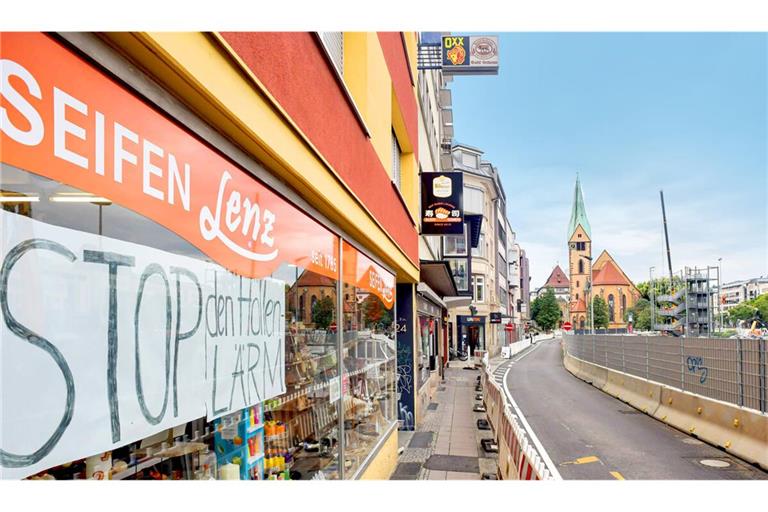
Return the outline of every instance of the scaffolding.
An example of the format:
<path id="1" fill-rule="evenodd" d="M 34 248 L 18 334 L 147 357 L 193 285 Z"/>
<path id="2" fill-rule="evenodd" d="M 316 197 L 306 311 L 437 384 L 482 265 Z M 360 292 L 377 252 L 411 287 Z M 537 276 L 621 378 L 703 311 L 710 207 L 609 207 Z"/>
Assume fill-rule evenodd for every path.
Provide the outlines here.
<path id="1" fill-rule="evenodd" d="M 655 282 L 650 282 L 652 293 L 652 305 L 655 320 L 653 329 L 676 336 L 684 335 L 689 337 L 702 336 L 709 336 L 715 329 L 716 314 L 715 306 L 720 304 L 717 300 L 719 283 L 719 268 L 715 266 L 708 266 L 703 268 L 693 267 L 686 267 L 673 275 L 668 291 L 659 294 Z"/>

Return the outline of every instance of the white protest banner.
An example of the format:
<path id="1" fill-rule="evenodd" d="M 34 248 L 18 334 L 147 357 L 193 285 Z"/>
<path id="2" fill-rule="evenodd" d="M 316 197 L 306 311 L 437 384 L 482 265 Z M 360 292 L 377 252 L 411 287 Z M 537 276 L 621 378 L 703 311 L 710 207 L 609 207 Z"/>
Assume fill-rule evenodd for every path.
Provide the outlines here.
<path id="1" fill-rule="evenodd" d="M 210 418 L 252 405 L 284 391 L 284 284 L 276 279 L 244 279 L 217 265 L 144 246 L 59 227 L 0 210 L 0 426 L 0 478 L 22 478 L 43 469 L 119 447 L 208 414 Z"/>
<path id="2" fill-rule="evenodd" d="M 206 275 L 205 289 L 209 291 L 204 307 L 207 330 L 207 373 L 210 384 L 208 414 L 210 420 L 235 412 L 269 398 L 285 393 L 284 341 L 285 337 L 285 282 L 273 279 L 253 280 L 209 270 Z"/>

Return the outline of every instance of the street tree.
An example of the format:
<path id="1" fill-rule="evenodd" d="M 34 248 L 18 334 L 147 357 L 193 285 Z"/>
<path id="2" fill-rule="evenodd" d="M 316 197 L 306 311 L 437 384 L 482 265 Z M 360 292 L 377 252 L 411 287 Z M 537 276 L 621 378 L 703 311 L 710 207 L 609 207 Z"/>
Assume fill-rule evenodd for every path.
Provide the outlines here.
<path id="1" fill-rule="evenodd" d="M 555 296 L 554 292 L 551 288 L 547 288 L 540 296 L 536 298 L 534 302 L 537 303 L 535 315 L 533 317 L 539 327 L 548 332 L 558 326 L 562 316 L 560 307 Z"/>
<path id="2" fill-rule="evenodd" d="M 651 330 L 651 318 L 650 301 L 644 298 L 640 298 L 633 307 L 627 310 L 624 316 L 624 321 L 627 322 L 631 312 L 633 319 L 633 327 L 638 330 Z"/>
<path id="3" fill-rule="evenodd" d="M 609 309 L 605 300 L 599 296 L 593 298 L 594 311 L 594 315 L 593 319 L 595 328 L 607 328 L 609 324 Z M 592 315 L 592 312 L 588 310 L 588 315 Z"/>
<path id="4" fill-rule="evenodd" d="M 312 307 L 312 320 L 318 329 L 327 329 L 333 320 L 334 300 L 329 296 L 325 296 L 316 302 Z"/>

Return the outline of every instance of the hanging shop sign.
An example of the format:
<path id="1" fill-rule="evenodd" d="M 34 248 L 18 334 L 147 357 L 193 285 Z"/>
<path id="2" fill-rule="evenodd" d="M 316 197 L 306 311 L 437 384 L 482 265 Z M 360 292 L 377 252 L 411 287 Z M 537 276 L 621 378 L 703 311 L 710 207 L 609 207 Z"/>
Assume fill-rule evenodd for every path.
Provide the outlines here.
<path id="1" fill-rule="evenodd" d="M 2 121 L 0 136 L 3 162 L 86 191 L 133 210 L 178 234 L 222 266 L 240 275 L 251 278 L 269 276 L 283 261 L 337 279 L 338 239 L 329 232 L 319 229 L 315 221 L 120 85 L 48 36 L 38 33 L 4 33 L 2 48 Z"/>
<path id="2" fill-rule="evenodd" d="M 490 323 L 493 324 L 500 324 L 502 319 L 502 313 L 500 312 L 491 312 L 489 316 L 490 316 Z"/>
<path id="3" fill-rule="evenodd" d="M 0 308 L 3 322 L 0 326 L 0 403 L 3 413 L 0 419 L 0 478 L 20 478 L 52 466 L 115 448 L 205 415 L 211 420 L 285 393 L 285 282 L 270 278 L 252 279 L 238 276 L 215 264 L 131 243 L 52 225 L 0 210 Z"/>
<path id="4" fill-rule="evenodd" d="M 442 69 L 444 74 L 451 75 L 498 75 L 499 59 L 499 47 L 498 36 L 481 36 L 451 35 L 442 37 Z"/>
<path id="5" fill-rule="evenodd" d="M 421 208 L 422 234 L 431 235 L 437 235 L 462 234 L 464 218 L 463 209 L 463 172 L 423 172 L 421 176 L 422 203 Z"/>

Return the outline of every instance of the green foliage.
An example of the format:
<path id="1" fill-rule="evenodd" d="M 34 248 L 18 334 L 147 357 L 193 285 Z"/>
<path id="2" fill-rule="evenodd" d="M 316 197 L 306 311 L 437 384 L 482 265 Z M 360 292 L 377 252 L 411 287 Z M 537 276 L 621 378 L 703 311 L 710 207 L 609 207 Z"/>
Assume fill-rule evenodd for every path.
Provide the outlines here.
<path id="1" fill-rule="evenodd" d="M 556 298 L 554 292 L 551 288 L 547 288 L 544 293 L 539 295 L 534 301 L 531 312 L 533 320 L 537 323 L 539 327 L 546 331 L 549 331 L 557 327 L 562 317 L 562 313 Z"/>
<path id="2" fill-rule="evenodd" d="M 593 298 L 594 312 L 594 328 L 607 328 L 609 324 L 609 309 L 605 300 L 599 296 Z M 591 305 L 588 312 L 588 319 L 590 318 L 591 312 Z"/>
<path id="3" fill-rule="evenodd" d="M 641 297 L 647 300 L 650 300 L 650 296 L 649 292 L 650 288 L 650 283 L 647 281 L 643 281 L 645 282 L 640 282 L 635 285 L 640 293 Z"/>
<path id="4" fill-rule="evenodd" d="M 768 293 L 761 295 L 756 298 L 748 302 L 756 308 L 761 319 L 768 321 Z"/>
<path id="5" fill-rule="evenodd" d="M 312 308 L 312 320 L 316 327 L 322 329 L 327 329 L 333 320 L 334 302 L 330 296 L 326 296 L 315 302 Z"/>
<path id="6" fill-rule="evenodd" d="M 747 301 L 731 308 L 727 311 L 729 323 L 735 325 L 742 320 L 750 320 L 756 317 L 759 313 L 759 309 L 749 303 L 752 301 Z"/>
<path id="7" fill-rule="evenodd" d="M 654 278 L 653 282 L 654 294 L 655 296 L 667 294 L 671 294 L 680 289 L 683 285 L 683 280 L 678 276 L 673 276 L 672 282 L 673 286 L 670 286 L 670 281 L 669 277 L 664 277 Z M 646 299 L 650 300 L 650 281 L 643 281 L 635 284 L 642 297 Z"/>
<path id="8" fill-rule="evenodd" d="M 392 322 L 392 313 L 384 307 L 380 299 L 371 293 L 363 302 L 362 307 L 366 326 L 371 326 L 374 324 L 381 324 L 384 326 L 389 326 Z"/>
<path id="9" fill-rule="evenodd" d="M 629 314 L 632 313 L 633 319 L 633 327 L 637 330 L 651 330 L 651 308 L 650 301 L 644 298 L 640 298 L 634 306 L 626 311 L 624 317 L 624 321 L 628 323 Z"/>

